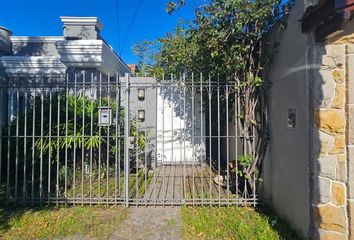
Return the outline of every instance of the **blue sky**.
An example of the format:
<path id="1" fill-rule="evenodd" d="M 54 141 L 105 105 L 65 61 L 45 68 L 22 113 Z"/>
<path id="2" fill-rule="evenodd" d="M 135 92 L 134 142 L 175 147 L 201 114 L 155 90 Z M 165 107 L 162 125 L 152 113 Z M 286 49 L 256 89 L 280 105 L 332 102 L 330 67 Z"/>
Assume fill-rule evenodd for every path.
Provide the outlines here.
<path id="1" fill-rule="evenodd" d="M 187 1 L 187 6 L 172 15 L 168 15 L 164 9 L 168 0 L 141 0 L 140 7 L 130 33 L 124 47 L 121 51 L 118 46 L 123 44 L 124 39 L 125 39 L 135 11 L 137 7 L 139 0 L 118 0 L 119 24 L 119 32 L 117 27 L 116 8 L 116 0 L 14 0 L 10 1 L 2 1 L 1 6 L 0 25 L 9 28 L 17 36 L 58 36 L 62 35 L 62 24 L 58 16 L 97 16 L 104 25 L 101 35 L 121 56 L 128 63 L 136 63 L 136 59 L 130 47 L 135 43 L 141 42 L 144 40 L 152 40 L 157 38 L 163 36 L 174 28 L 179 19 L 192 19 L 194 10 L 202 0 L 193 0 Z"/>

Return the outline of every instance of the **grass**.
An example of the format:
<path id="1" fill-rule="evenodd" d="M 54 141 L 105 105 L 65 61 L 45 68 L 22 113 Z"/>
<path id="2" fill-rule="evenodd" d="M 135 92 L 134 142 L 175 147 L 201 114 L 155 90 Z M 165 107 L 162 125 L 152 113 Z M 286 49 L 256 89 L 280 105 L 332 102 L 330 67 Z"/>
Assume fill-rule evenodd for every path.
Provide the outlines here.
<path id="1" fill-rule="evenodd" d="M 92 178 L 92 196 L 95 197 L 115 197 L 115 194 L 120 195 L 124 195 L 124 177 L 121 173 L 121 176 L 119 180 L 113 176 L 109 176 L 107 183 L 107 177 L 103 175 L 99 182 L 97 178 Z M 140 170 L 136 173 L 131 173 L 129 177 L 129 181 L 130 197 L 134 198 L 143 197 L 147 189 L 145 189 L 145 179 L 146 181 L 146 187 L 148 187 L 152 179 L 152 175 L 147 173 L 145 176 L 145 170 Z M 75 197 L 80 198 L 83 192 L 83 197 L 90 197 L 90 181 L 89 176 L 84 177 L 84 183 L 82 186 L 81 179 L 81 173 L 79 173 L 76 178 L 75 193 Z M 74 191 L 72 185 L 68 190 L 67 196 L 72 198 Z M 108 187 L 108 194 L 107 191 L 107 185 Z"/>
<path id="2" fill-rule="evenodd" d="M 167 225 L 170 227 L 175 227 L 177 223 L 175 219 L 170 219 L 167 221 Z"/>
<path id="3" fill-rule="evenodd" d="M 46 207 L 44 206 L 32 208 L 22 206 L 0 205 L 0 239 L 59 239 L 72 236 L 81 238 L 98 239 L 108 239 L 120 222 L 124 220 L 126 216 L 126 210 L 121 207 L 114 208 L 104 207 L 92 207 L 88 206 L 80 207 Z"/>
<path id="4" fill-rule="evenodd" d="M 200 198 L 198 199 L 207 198 L 218 198 L 220 192 L 220 197 L 225 196 L 227 192 L 222 188 L 215 184 L 214 179 L 218 174 L 212 168 L 211 172 L 208 163 L 204 167 L 200 168 L 194 168 L 193 171 L 195 173 L 189 173 L 186 178 L 186 199 Z"/>
<path id="5" fill-rule="evenodd" d="M 61 239 L 67 237 L 78 239 L 108 239 L 119 225 L 127 216 L 126 208 L 121 207 L 106 207 L 90 206 L 68 207 L 50 207 L 42 206 L 31 208 L 30 207 L 7 205 L 0 205 L 0 239 Z M 267 240 L 279 240 L 284 239 L 289 240 L 296 239 L 300 239 L 287 223 L 281 220 L 277 217 L 268 209 L 262 208 L 232 207 L 190 207 L 182 206 L 182 238 L 186 240 L 193 239 L 203 240 L 208 239 Z M 174 227 L 177 223 L 175 219 L 169 219 L 166 224 L 170 227 Z"/>
<path id="6" fill-rule="evenodd" d="M 207 239 L 224 239 L 251 240 L 255 239 L 260 240 L 278 240 L 283 239 L 285 240 L 300 239 L 293 230 L 289 227 L 287 223 L 274 216 L 269 209 L 261 208 L 253 209 L 255 208 L 229 207 L 188 207 L 184 206 L 182 209 L 182 237 L 187 240 L 192 239 L 198 239 L 202 240 Z"/>
<path id="7" fill-rule="evenodd" d="M 75 197 L 78 201 L 82 198 L 88 198 L 91 196 L 94 198 L 112 198 L 122 196 L 124 195 L 124 183 L 125 179 L 122 172 L 119 178 L 114 176 L 114 168 L 107 177 L 105 170 L 98 179 L 96 171 L 91 178 L 89 174 L 84 174 L 83 177 L 81 171 L 77 169 L 75 176 L 75 184 L 73 184 L 73 175 L 67 175 L 67 191 L 66 198 L 71 198 Z M 152 179 L 152 174 L 141 169 L 136 173 L 130 173 L 129 178 L 129 194 L 131 198 L 139 198 L 143 197 Z M 43 191 L 42 196 L 45 201 L 48 196 L 48 190 L 47 180 L 43 180 Z M 65 198 L 64 183 L 64 178 L 59 183 L 59 197 Z M 17 181 L 19 182 L 17 195 L 19 199 L 23 199 L 22 187 L 23 189 L 22 178 Z M 36 179 L 33 197 L 39 198 L 39 181 Z M 0 184 L 0 198 L 6 198 L 6 187 L 4 184 Z M 27 193 L 25 198 L 30 200 L 32 196 L 31 193 L 31 183 L 26 185 Z M 51 185 L 51 190 L 50 197 L 55 198 L 56 196 L 55 185 Z M 11 184 L 9 191 L 13 197 L 15 194 L 15 189 L 13 184 Z M 55 180 L 53 180 L 51 184 L 55 184 Z"/>

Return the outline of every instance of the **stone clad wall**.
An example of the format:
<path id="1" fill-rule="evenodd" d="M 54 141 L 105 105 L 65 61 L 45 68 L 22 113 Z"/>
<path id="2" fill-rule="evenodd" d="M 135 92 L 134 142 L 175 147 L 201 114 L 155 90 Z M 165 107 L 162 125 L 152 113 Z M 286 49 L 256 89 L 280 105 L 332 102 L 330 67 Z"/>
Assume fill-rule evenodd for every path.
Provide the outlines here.
<path id="1" fill-rule="evenodd" d="M 312 206 L 311 213 L 312 217 L 310 234 L 315 239 L 348 239 L 349 233 L 347 190 L 347 148 L 346 144 L 347 114 L 346 90 L 347 84 L 347 46 L 344 44 L 316 45 L 313 52 L 313 59 L 314 63 L 310 69 L 312 75 L 312 79 L 313 107 L 313 128 L 312 135 L 313 139 L 312 158 L 313 162 L 310 162 L 311 172 L 311 202 Z"/>

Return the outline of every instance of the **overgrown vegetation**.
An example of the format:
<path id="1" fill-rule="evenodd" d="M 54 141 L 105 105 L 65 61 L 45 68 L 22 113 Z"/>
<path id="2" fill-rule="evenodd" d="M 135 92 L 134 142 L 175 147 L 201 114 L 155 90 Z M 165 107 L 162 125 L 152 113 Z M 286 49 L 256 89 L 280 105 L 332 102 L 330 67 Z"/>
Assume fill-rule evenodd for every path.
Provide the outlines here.
<path id="1" fill-rule="evenodd" d="M 234 121 L 242 137 L 242 153 L 234 158 L 249 158 L 248 164 L 242 166 L 242 176 L 247 179 L 249 185 L 252 189 L 256 180 L 261 179 L 262 163 L 268 146 L 269 138 L 267 108 L 267 93 L 270 86 L 265 76 L 266 66 L 270 63 L 272 54 L 268 47 L 271 43 L 267 42 L 267 35 L 277 23 L 286 26 L 286 21 L 282 21 L 294 1 L 272 0 L 210 0 L 195 10 L 194 20 L 190 22 L 180 22 L 173 33 L 168 33 L 165 38 L 160 38 L 153 42 L 145 42 L 133 48 L 139 57 L 139 66 L 142 74 L 161 76 L 163 74 L 167 76 L 174 74 L 178 76 L 184 75 L 188 78 L 193 73 L 211 77 L 212 81 L 228 82 L 233 84 L 234 96 L 229 96 L 229 108 L 236 112 L 236 117 Z M 171 14 L 189 2 L 184 1 L 172 1 L 167 4 L 166 9 Z M 231 119 L 221 119 L 221 126 L 225 126 L 225 122 Z M 217 96 L 212 96 L 214 102 L 218 101 Z M 227 99 L 220 99 L 223 106 Z M 205 81 L 208 81 L 208 77 L 204 77 Z"/>
<path id="2" fill-rule="evenodd" d="M 39 96 L 27 96 L 27 108 L 22 110 L 9 124 L 2 129 L 3 138 L 1 143 L 2 155 L 1 182 L 5 185 L 5 176 L 9 176 L 9 192 L 12 197 L 36 197 L 40 196 L 55 197 L 58 190 L 58 197 L 62 197 L 67 193 L 74 193 L 70 188 L 76 188 L 76 196 L 83 191 L 85 196 L 96 192 L 100 193 L 109 191 L 109 196 L 114 196 L 114 192 L 121 192 L 119 188 L 119 172 L 123 171 L 124 127 L 124 108 L 117 105 L 117 101 L 110 99 L 106 96 L 93 98 L 78 92 L 74 94 L 67 92 L 56 92 L 49 94 L 44 92 Z M 130 127 L 131 135 L 136 137 L 137 148 L 131 152 L 132 156 L 131 166 L 132 172 L 138 174 L 143 173 L 139 160 L 145 158 L 145 134 L 137 129 L 137 124 L 135 120 L 131 120 Z M 114 123 L 109 127 L 99 127 L 98 121 L 99 107 L 110 106 L 113 117 L 118 123 Z M 7 193 L 0 188 L 0 198 Z M 92 184 L 92 189 L 88 192 L 89 184 Z M 115 96 L 116 92 L 108 93 Z M 15 158 L 17 162 L 10 160 Z M 26 137 L 16 137 L 17 135 Z"/>
<path id="3" fill-rule="evenodd" d="M 66 237 L 95 239 L 108 239 L 112 234 L 115 229 L 126 217 L 126 210 L 121 207 L 116 208 L 112 207 L 91 207 L 87 206 L 83 207 L 49 207 L 45 206 L 32 208 L 20 206 L 4 205 L 0 205 L 0 239 L 61 239 Z"/>
<path id="4" fill-rule="evenodd" d="M 228 239 L 247 240 L 251 239 L 268 240 L 290 240 L 301 239 L 289 226 L 288 224 L 271 213 L 270 209 L 258 208 L 257 209 L 242 207 L 216 207 L 182 207 L 182 237 L 187 240 L 192 239 Z"/>

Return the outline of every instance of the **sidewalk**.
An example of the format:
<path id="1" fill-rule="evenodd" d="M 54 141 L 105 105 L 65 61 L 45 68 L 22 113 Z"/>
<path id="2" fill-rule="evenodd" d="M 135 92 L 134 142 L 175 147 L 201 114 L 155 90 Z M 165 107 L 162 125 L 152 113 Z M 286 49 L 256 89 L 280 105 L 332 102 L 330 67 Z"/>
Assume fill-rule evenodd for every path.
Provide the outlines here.
<path id="1" fill-rule="evenodd" d="M 169 207 L 133 207 L 129 208 L 128 213 L 127 219 L 122 223 L 119 226 L 114 232 L 110 239 L 115 240 L 126 240 L 130 239 L 139 240 L 159 240 L 157 239 L 166 240 L 176 240 L 181 238 L 180 234 L 181 222 L 181 207 Z"/>

